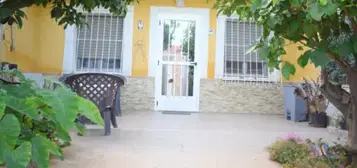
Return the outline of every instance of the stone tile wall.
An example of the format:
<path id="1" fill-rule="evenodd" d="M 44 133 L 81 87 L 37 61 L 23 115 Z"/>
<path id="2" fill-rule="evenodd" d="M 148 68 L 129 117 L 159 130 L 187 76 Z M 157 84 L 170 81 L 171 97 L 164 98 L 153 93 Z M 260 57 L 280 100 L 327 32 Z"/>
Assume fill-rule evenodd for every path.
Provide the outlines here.
<path id="1" fill-rule="evenodd" d="M 283 88 L 278 84 L 261 83 L 247 82 L 242 83 L 234 82 L 230 82 L 219 80 L 201 79 L 200 102 L 200 111 L 205 112 L 232 113 L 249 113 L 272 114 L 284 114 L 283 109 Z"/>
<path id="2" fill-rule="evenodd" d="M 150 112 L 154 111 L 155 103 L 155 80 L 154 78 L 146 77 L 141 78 L 135 77 L 131 77 L 127 79 L 127 84 L 122 87 L 121 92 L 121 106 L 122 112 L 123 114 L 133 112 Z"/>
<path id="3" fill-rule="evenodd" d="M 201 79 L 200 86 L 200 112 L 229 113 L 250 113 L 273 114 L 283 114 L 283 88 L 278 84 L 253 83 L 245 82 L 247 83 L 228 82 L 220 80 L 206 79 Z M 155 79 L 150 77 L 129 77 L 126 84 L 121 88 L 121 105 L 122 113 L 141 112 L 150 112 L 154 111 L 155 103 Z M 36 79 L 40 84 L 42 82 L 38 75 L 28 74 L 29 78 Z M 46 77 L 50 75 L 42 75 Z M 51 77 L 55 77 L 52 74 Z"/>

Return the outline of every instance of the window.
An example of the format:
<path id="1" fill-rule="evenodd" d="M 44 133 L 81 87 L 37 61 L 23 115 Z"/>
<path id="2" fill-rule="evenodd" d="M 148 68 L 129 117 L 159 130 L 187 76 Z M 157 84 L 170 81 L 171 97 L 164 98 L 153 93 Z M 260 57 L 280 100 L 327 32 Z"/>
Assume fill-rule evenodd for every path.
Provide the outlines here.
<path id="1" fill-rule="evenodd" d="M 249 49 L 262 35 L 262 29 L 252 22 L 242 22 L 237 19 L 227 18 L 225 24 L 225 29 L 224 52 L 224 75 L 227 77 L 238 77 L 239 79 L 250 78 L 268 78 L 268 69 L 265 62 L 261 60 L 258 56 L 256 52 L 245 54 Z"/>
<path id="2" fill-rule="evenodd" d="M 121 71 L 122 57 L 123 33 L 124 20 L 122 17 L 114 16 L 107 14 L 88 14 L 84 17 L 88 25 L 78 30 L 77 34 L 76 69 L 78 71 Z"/>
<path id="3" fill-rule="evenodd" d="M 65 31 L 65 48 L 63 66 L 63 73 L 99 72 L 131 76 L 132 55 L 133 11 L 133 7 L 128 7 L 128 11 L 125 17 L 122 17 L 113 15 L 107 10 L 103 8 L 98 8 L 89 13 L 84 14 L 84 20 L 88 24 L 80 28 L 73 26 L 69 26 Z"/>
<path id="4" fill-rule="evenodd" d="M 252 45 L 257 42 L 263 34 L 263 30 L 258 25 L 251 21 L 242 21 L 237 18 L 231 17 L 219 16 L 218 21 L 216 38 L 217 36 L 216 67 L 216 76 L 221 78 L 234 80 L 253 81 L 267 81 L 276 80 L 277 75 L 270 72 L 268 67 L 267 62 L 261 59 L 256 52 L 246 53 Z"/>

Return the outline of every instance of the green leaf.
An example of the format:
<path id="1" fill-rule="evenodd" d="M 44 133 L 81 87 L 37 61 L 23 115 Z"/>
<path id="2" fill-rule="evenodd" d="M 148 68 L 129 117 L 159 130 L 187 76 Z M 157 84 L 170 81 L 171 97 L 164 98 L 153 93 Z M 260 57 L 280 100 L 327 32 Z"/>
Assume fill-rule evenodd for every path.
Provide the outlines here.
<path id="1" fill-rule="evenodd" d="M 51 153 L 57 156 L 62 157 L 63 157 L 62 153 L 60 151 L 58 146 L 46 138 L 42 136 L 37 136 L 31 139 L 32 146 L 32 159 L 36 164 L 38 168 L 48 168 L 49 166 L 49 153 Z"/>
<path id="2" fill-rule="evenodd" d="M 94 6 L 95 2 L 94 0 L 84 0 L 84 6 L 90 8 L 92 8 Z"/>
<path id="3" fill-rule="evenodd" d="M 23 25 L 23 22 L 21 17 L 17 15 L 15 16 L 16 20 L 17 23 L 19 28 L 21 29 Z"/>
<path id="4" fill-rule="evenodd" d="M 10 26 L 14 24 L 15 22 L 15 18 L 14 18 L 11 16 L 9 16 L 7 22 L 9 26 L 10 24 Z"/>
<path id="5" fill-rule="evenodd" d="M 319 0 L 320 4 L 323 6 L 324 6 L 328 4 L 328 0 Z"/>
<path id="6" fill-rule="evenodd" d="M 43 107 L 38 111 L 42 112 L 40 113 L 43 114 L 44 117 L 47 117 L 45 118 L 51 121 L 56 122 L 56 119 L 54 111 L 49 107 Z"/>
<path id="7" fill-rule="evenodd" d="M 6 100 L 6 92 L 4 90 L 0 90 L 0 118 L 3 118 L 1 117 L 5 114 Z"/>
<path id="8" fill-rule="evenodd" d="M 357 7 L 355 6 L 354 6 L 349 9 L 351 9 L 350 12 L 350 17 L 356 17 L 357 15 Z"/>
<path id="9" fill-rule="evenodd" d="M 55 114 L 56 121 L 60 123 L 65 130 L 68 130 L 73 127 L 74 121 L 76 119 L 78 112 L 78 104 L 77 106 L 78 100 L 78 96 L 74 93 L 65 88 L 59 87 L 54 91 L 43 89 L 39 89 L 38 93 L 44 100 L 49 106 L 51 106 Z"/>
<path id="10" fill-rule="evenodd" d="M 271 13 L 268 18 L 268 22 L 267 23 L 270 28 L 275 28 L 278 23 L 280 23 L 281 19 L 282 18 L 278 17 L 279 16 L 274 13 Z"/>
<path id="11" fill-rule="evenodd" d="M 309 12 L 310 16 L 315 20 L 317 21 L 321 21 L 321 19 L 324 13 L 320 11 L 319 4 L 317 3 L 315 3 L 311 5 L 308 12 Z"/>
<path id="12" fill-rule="evenodd" d="M 78 105 L 79 113 L 83 115 L 89 119 L 93 122 L 102 126 L 104 126 L 104 122 L 96 105 L 94 104 L 89 100 L 85 99 L 81 97 L 78 97 L 79 101 L 78 100 Z"/>
<path id="13" fill-rule="evenodd" d="M 261 0 L 262 4 L 261 5 L 261 9 L 266 9 L 269 5 L 273 3 L 273 0 Z"/>
<path id="14" fill-rule="evenodd" d="M 79 122 L 76 122 L 75 127 L 74 128 L 77 133 L 79 133 L 84 136 L 86 135 L 86 129 L 84 125 Z"/>
<path id="15" fill-rule="evenodd" d="M 57 78 L 51 77 L 44 77 L 45 82 L 49 84 L 56 84 L 57 86 L 66 87 L 66 85 L 62 82 L 60 82 Z"/>
<path id="16" fill-rule="evenodd" d="M 329 58 L 327 54 L 324 50 L 320 49 L 317 49 L 313 51 L 308 55 L 310 55 L 310 59 L 315 65 L 317 67 L 321 66 L 322 67 L 326 65 L 331 61 L 330 56 Z"/>
<path id="17" fill-rule="evenodd" d="M 357 35 L 353 35 L 351 39 L 351 40 L 353 47 L 354 52 L 357 53 Z"/>
<path id="18" fill-rule="evenodd" d="M 315 24 L 309 23 L 305 22 L 307 23 L 304 23 L 303 28 L 304 33 L 309 37 L 310 37 L 316 34 L 317 32 L 317 28 Z"/>
<path id="19" fill-rule="evenodd" d="M 55 19 L 62 17 L 64 13 L 64 12 L 61 7 L 54 7 L 51 11 L 51 18 L 57 18 Z"/>
<path id="20" fill-rule="evenodd" d="M 303 50 L 304 50 L 303 46 L 298 46 L 298 50 L 302 51 Z"/>
<path id="21" fill-rule="evenodd" d="M 255 0 L 252 4 L 250 9 L 251 9 L 252 12 L 254 12 L 262 6 L 262 1 L 260 0 Z"/>
<path id="22" fill-rule="evenodd" d="M 303 0 L 293 0 L 291 1 L 292 7 L 296 8 L 300 8 L 301 7 L 303 2 L 301 1 Z"/>
<path id="23" fill-rule="evenodd" d="M 4 84 L 1 86 L 5 91 L 6 89 L 7 95 L 12 96 L 18 98 L 26 98 L 34 95 L 35 92 L 34 91 L 32 83 L 23 83 L 20 85 L 14 85 Z M 22 91 L 19 91 L 20 90 Z"/>
<path id="24" fill-rule="evenodd" d="M 70 136 L 68 131 L 64 130 L 62 126 L 58 124 L 56 124 L 55 128 L 56 126 L 56 130 L 55 135 L 57 137 L 61 140 L 66 142 L 70 142 L 71 140 L 71 136 Z"/>
<path id="25" fill-rule="evenodd" d="M 318 48 L 323 49 L 328 49 L 329 48 L 329 44 L 328 40 L 321 40 L 317 45 Z"/>
<path id="26" fill-rule="evenodd" d="M 11 168 L 27 168 L 28 165 L 31 159 L 31 150 L 32 146 L 30 142 L 23 142 L 19 147 L 12 152 L 10 156 L 7 156 L 6 165 L 6 167 Z"/>
<path id="27" fill-rule="evenodd" d="M 12 10 L 7 8 L 1 8 L 0 13 L 0 19 L 1 21 L 8 17 L 12 15 Z"/>
<path id="28" fill-rule="evenodd" d="M 320 7 L 320 11 L 327 15 L 329 15 L 329 16 L 336 13 L 337 11 L 338 6 L 337 6 L 336 2 L 331 1 L 333 0 L 328 0 L 328 5 L 322 6 Z"/>
<path id="29" fill-rule="evenodd" d="M 273 0 L 273 5 L 275 5 L 281 0 Z"/>
<path id="30" fill-rule="evenodd" d="M 258 49 L 258 53 L 259 57 L 263 60 L 267 60 L 268 59 L 269 51 L 269 47 L 268 46 L 264 46 L 264 47 Z"/>
<path id="31" fill-rule="evenodd" d="M 288 38 L 291 38 L 293 40 L 300 40 L 301 38 L 301 33 L 299 32 L 300 26 L 300 24 L 298 20 L 296 20 L 292 21 L 289 25 L 287 30 L 287 34 Z"/>
<path id="32" fill-rule="evenodd" d="M 298 58 L 298 64 L 303 68 L 307 65 L 310 58 L 311 50 L 309 50 L 307 51 Z"/>
<path id="33" fill-rule="evenodd" d="M 270 34 L 270 30 L 268 29 L 266 28 L 268 27 L 264 27 L 263 30 L 263 39 L 264 39 L 268 38 Z"/>
<path id="34" fill-rule="evenodd" d="M 36 120 L 39 120 L 40 117 L 38 113 L 36 104 L 35 103 L 30 100 L 32 99 L 27 99 L 19 98 L 11 96 L 7 96 L 6 103 L 7 106 L 12 109 L 18 112 L 26 115 Z"/>
<path id="35" fill-rule="evenodd" d="M 295 33 L 297 30 L 298 32 L 298 30 L 300 27 L 299 21 L 297 20 L 293 20 L 295 21 L 292 21 L 289 27 L 290 31 Z"/>
<path id="36" fill-rule="evenodd" d="M 17 9 L 16 14 L 21 17 L 25 17 L 26 19 L 26 15 L 25 12 L 21 11 L 23 10 L 18 10 Z"/>
<path id="37" fill-rule="evenodd" d="M 0 120 L 0 162 L 6 160 L 7 156 L 5 155 L 12 151 L 15 145 L 16 145 L 17 139 L 21 132 L 20 124 L 18 120 L 15 115 L 11 114 L 6 114 L 2 120 Z"/>
<path id="38" fill-rule="evenodd" d="M 284 64 L 282 68 L 282 74 L 285 79 L 289 80 L 291 75 L 295 75 L 296 70 L 294 66 L 293 64 L 292 66 L 292 64 L 288 62 L 284 62 Z"/>
<path id="39" fill-rule="evenodd" d="M 352 45 L 354 44 L 349 41 L 347 41 L 337 46 L 338 55 L 342 56 L 346 56 L 352 53 L 353 53 L 354 49 L 353 48 L 354 46 Z"/>

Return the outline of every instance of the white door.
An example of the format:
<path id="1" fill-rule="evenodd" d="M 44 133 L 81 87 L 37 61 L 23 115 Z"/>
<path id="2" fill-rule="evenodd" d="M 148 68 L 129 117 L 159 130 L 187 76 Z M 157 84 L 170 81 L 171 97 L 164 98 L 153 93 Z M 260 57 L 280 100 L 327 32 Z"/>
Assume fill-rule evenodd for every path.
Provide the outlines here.
<path id="1" fill-rule="evenodd" d="M 200 78 L 199 69 L 200 65 L 199 58 L 201 56 L 197 46 L 198 40 L 204 31 L 198 31 L 200 17 L 196 15 L 178 14 L 159 14 L 158 28 L 159 30 L 158 36 L 153 38 L 157 38 L 157 45 L 155 45 L 159 54 L 157 58 L 156 85 L 155 89 L 156 95 L 156 110 L 163 111 L 199 111 L 199 94 Z"/>

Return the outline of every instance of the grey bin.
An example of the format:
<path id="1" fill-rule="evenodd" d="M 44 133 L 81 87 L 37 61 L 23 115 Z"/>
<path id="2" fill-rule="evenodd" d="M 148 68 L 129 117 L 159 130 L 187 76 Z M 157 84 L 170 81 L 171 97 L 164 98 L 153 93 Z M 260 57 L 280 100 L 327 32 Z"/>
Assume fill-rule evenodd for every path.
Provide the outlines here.
<path id="1" fill-rule="evenodd" d="M 297 122 L 307 121 L 307 109 L 305 100 L 303 98 L 296 96 L 295 96 L 294 92 L 295 88 L 293 86 L 287 85 L 288 86 L 284 86 L 284 105 L 285 117 L 288 121 L 289 120 Z"/>

